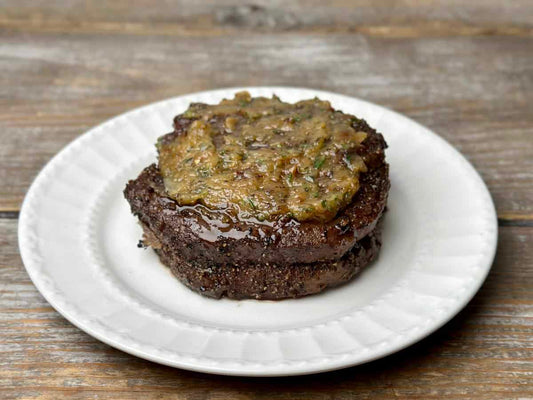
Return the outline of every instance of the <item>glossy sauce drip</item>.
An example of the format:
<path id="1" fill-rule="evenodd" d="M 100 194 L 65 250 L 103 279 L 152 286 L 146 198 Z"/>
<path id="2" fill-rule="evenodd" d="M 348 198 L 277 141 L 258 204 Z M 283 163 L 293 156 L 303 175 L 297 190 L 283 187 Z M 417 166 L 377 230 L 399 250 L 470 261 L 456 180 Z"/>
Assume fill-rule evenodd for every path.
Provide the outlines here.
<path id="1" fill-rule="evenodd" d="M 192 217 L 185 220 L 196 233 L 200 239 L 210 242 L 214 242 L 218 240 L 231 239 L 239 240 L 244 239 L 257 240 L 264 239 L 270 232 L 274 232 L 281 229 L 282 223 L 281 219 L 275 222 L 265 220 L 261 221 L 244 213 L 237 215 L 219 210 L 215 212 L 203 205 L 199 204 L 191 206 L 176 206 L 185 215 L 189 214 Z M 255 232 L 251 232 L 249 225 L 253 225 L 256 229 Z M 249 227 L 241 230 L 241 224 Z M 274 241 L 275 237 L 269 238 Z M 169 198 L 168 201 L 175 202 Z M 293 221 L 298 225 L 300 223 Z"/>

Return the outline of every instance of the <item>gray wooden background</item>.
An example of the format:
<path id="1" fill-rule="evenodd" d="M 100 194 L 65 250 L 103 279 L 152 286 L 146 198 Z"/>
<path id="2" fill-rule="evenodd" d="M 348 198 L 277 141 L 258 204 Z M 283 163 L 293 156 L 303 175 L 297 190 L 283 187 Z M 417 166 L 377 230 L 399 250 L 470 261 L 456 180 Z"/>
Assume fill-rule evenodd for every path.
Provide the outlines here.
<path id="1" fill-rule="evenodd" d="M 79 399 L 109 398 L 114 399 L 350 399 L 533 398 L 533 2 L 528 0 L 426 1 L 316 0 L 239 2 L 234 0 L 186 1 L 118 0 L 114 1 L 0 0 L 0 398 Z M 55 153 L 92 126 L 129 109 L 155 100 L 201 90 L 243 85 L 290 85 L 330 90 L 366 99 L 400 111 L 444 136 L 474 164 L 489 187 L 498 211 L 500 230 L 497 258 L 487 282 L 465 310 L 438 332 L 409 349 L 370 364 L 317 376 L 276 379 L 250 379 L 209 376 L 160 366 L 109 348 L 72 326 L 48 305 L 30 282 L 18 254 L 16 231 L 19 206 L 34 176 Z"/>

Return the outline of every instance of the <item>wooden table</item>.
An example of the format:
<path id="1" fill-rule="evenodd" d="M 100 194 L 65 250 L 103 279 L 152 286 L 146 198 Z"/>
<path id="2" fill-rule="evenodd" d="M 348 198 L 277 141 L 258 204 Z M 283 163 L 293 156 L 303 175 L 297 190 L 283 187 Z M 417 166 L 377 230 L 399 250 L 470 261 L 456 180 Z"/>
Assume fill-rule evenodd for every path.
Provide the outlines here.
<path id="1" fill-rule="evenodd" d="M 132 0 L 105 2 L 77 0 L 66 1 L 0 0 L 0 358 L 0 398 L 54 399 L 230 399 L 315 399 L 464 398 L 533 399 L 533 3 L 527 0 L 445 1 L 398 1 L 342 0 L 254 1 L 246 5 L 233 0 L 212 0 L 203 2 Z M 284 85 L 320 88 L 356 96 L 400 111 L 439 133 L 466 155 L 485 179 L 497 206 L 500 227 L 498 253 L 491 273 L 481 291 L 458 316 L 432 336 L 404 351 L 373 363 L 326 374 L 296 378 L 252 379 L 212 376 L 165 367 L 133 357 L 103 344 L 69 324 L 37 293 L 22 265 L 17 249 L 17 221 L 20 204 L 28 187 L 40 168 L 60 149 L 95 124 L 124 111 L 155 100 L 201 90 L 242 85 Z"/>

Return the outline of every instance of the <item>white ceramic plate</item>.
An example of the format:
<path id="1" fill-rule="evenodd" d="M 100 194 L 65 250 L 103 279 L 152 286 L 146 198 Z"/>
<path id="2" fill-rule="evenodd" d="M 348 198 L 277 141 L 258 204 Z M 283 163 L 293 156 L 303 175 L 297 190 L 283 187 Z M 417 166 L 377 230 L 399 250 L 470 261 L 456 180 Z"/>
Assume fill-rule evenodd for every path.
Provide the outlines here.
<path id="1" fill-rule="evenodd" d="M 412 120 L 379 106 L 358 99 L 322 91 L 279 87 L 247 88 L 255 96 L 270 96 L 274 93 L 289 102 L 316 96 L 330 101 L 334 107 L 363 118 L 384 135 L 389 145 L 387 152 L 392 184 L 383 233 L 383 244 L 379 259 L 350 283 L 322 294 L 300 299 L 274 302 L 249 300 L 243 301 L 207 299 L 189 290 L 176 280 L 151 251 L 136 248 L 142 232 L 121 193 L 126 183 L 156 158 L 154 144 L 158 136 L 170 131 L 173 116 L 184 111 L 190 102 L 214 103 L 243 89 L 225 89 L 186 95 L 145 106 L 112 119 L 86 133 L 63 149 L 38 175 L 26 196 L 20 216 L 19 241 L 23 261 L 33 282 L 51 305 L 76 326 L 107 344 L 140 357 L 175 367 L 219 374 L 257 376 L 294 375 L 331 370 L 363 363 L 393 353 L 423 338 L 441 326 L 461 310 L 477 291 L 489 271 L 495 251 L 497 236 L 496 214 L 488 191 L 473 167 L 443 139 Z"/>

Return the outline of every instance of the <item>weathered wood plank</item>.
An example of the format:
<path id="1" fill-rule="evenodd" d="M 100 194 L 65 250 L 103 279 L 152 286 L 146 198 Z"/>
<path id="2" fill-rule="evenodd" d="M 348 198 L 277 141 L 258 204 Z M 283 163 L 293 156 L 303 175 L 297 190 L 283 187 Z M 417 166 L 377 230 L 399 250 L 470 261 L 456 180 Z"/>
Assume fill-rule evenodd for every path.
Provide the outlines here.
<path id="1" fill-rule="evenodd" d="M 283 399 L 290 398 L 313 399 L 381 399 L 408 398 L 412 399 L 473 398 L 493 399 L 530 397 L 533 392 L 533 343 L 531 339 L 533 334 L 533 255 L 530 244 L 533 240 L 533 227 L 501 227 L 497 257 L 491 273 L 483 287 L 467 308 L 442 329 L 416 345 L 397 354 L 369 364 L 331 373 L 306 377 L 273 379 L 250 379 L 212 376 L 178 370 L 143 361 L 102 344 L 74 327 L 55 312 L 33 287 L 21 264 L 16 245 L 17 220 L 0 220 L 0 337 L 0 391 L 3 398 L 62 399 L 66 398 L 149 399 L 163 398 L 188 399 Z"/>
<path id="2" fill-rule="evenodd" d="M 113 33 L 135 35 L 205 35 L 234 34 L 243 31 L 272 32 L 355 32 L 373 36 L 392 37 L 499 35 L 516 35 L 531 36 L 533 32 L 533 6 L 527 0 L 468 2 L 460 1 L 427 0 L 422 2 L 386 0 L 378 2 L 363 0 L 337 0 L 325 2 L 316 0 L 276 1 L 260 0 L 247 4 L 237 0 L 214 0 L 193 2 L 180 0 L 167 1 L 154 7 L 150 0 L 125 0 L 109 2 L 89 2 L 82 0 L 70 1 L 67 8 L 63 1 L 2 0 L 0 4 L 0 28 L 25 32 Z"/>
<path id="3" fill-rule="evenodd" d="M 38 171 L 58 150 L 90 127 L 116 114 L 152 101 L 181 94 L 220 87 L 251 85 L 291 85 L 331 90 L 364 98 L 400 111 L 433 129 L 461 150 L 476 166 L 488 184 L 502 218 L 531 218 L 533 214 L 533 115 L 533 64 L 532 39 L 520 37 L 474 37 L 395 39 L 346 34 L 320 35 L 277 34 L 207 37 L 179 37 L 108 35 L 35 35 L 4 32 L 0 37 L 0 199 L 0 211 L 16 211 L 31 181 Z"/>
<path id="4" fill-rule="evenodd" d="M 533 51 L 533 5 L 532 1 L 394 0 L 293 0 L 255 0 L 247 5 L 237 0 L 184 1 L 118 0 L 111 2 L 44 0 L 0 0 L 0 398 L 4 399 L 136 399 L 350 399 L 533 398 L 533 253 L 530 245 L 533 239 Z M 16 232 L 18 210 L 24 193 L 39 169 L 62 147 L 89 128 L 127 109 L 160 99 L 199 90 L 242 85 L 291 85 L 331 90 L 368 99 L 407 114 L 445 137 L 471 160 L 486 181 L 495 200 L 501 222 L 499 247 L 496 261 L 485 285 L 465 310 L 435 334 L 403 352 L 366 365 L 317 376 L 276 379 L 249 379 L 211 376 L 172 369 L 144 361 L 108 347 L 75 328 L 55 312 L 35 289 L 23 268 L 18 254 Z"/>

